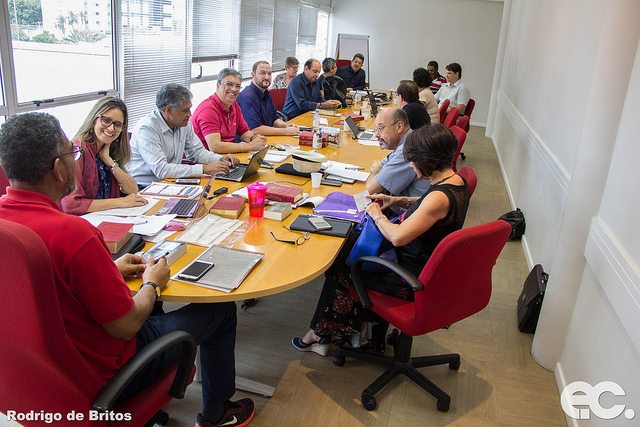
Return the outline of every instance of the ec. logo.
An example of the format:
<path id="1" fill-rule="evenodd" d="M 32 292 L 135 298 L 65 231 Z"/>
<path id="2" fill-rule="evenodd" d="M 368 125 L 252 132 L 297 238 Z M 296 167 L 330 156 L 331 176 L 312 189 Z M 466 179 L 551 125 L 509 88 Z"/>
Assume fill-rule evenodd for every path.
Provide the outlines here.
<path id="1" fill-rule="evenodd" d="M 603 394 L 608 392 L 615 396 L 626 396 L 624 390 L 617 383 L 609 381 L 604 381 L 593 386 L 583 381 L 577 381 L 569 384 L 561 393 L 561 405 L 565 413 L 571 418 L 585 420 L 590 418 L 591 411 L 596 417 L 607 420 L 613 419 L 624 413 L 624 417 L 629 420 L 635 418 L 635 411 L 629 408 L 625 410 L 625 405 L 619 404 L 606 408 L 601 405 L 600 398 Z M 576 406 L 586 406 L 589 408 L 576 408 Z"/>

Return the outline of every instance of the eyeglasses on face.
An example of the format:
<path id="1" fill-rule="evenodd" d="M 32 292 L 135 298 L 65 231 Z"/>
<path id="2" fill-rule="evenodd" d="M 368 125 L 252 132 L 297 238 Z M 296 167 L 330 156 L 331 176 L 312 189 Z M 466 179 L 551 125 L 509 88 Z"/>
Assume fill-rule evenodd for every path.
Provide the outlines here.
<path id="1" fill-rule="evenodd" d="M 221 84 L 224 84 L 228 89 L 234 88 L 238 90 L 242 89 L 241 88 L 241 84 L 236 84 L 230 81 L 222 81 Z"/>
<path id="2" fill-rule="evenodd" d="M 123 123 L 118 121 L 114 121 L 110 118 L 106 116 L 100 115 L 96 116 L 99 118 L 101 122 L 105 127 L 110 127 L 113 123 L 114 129 L 114 130 L 119 131 L 120 131 L 124 128 L 124 124 Z"/>
<path id="3" fill-rule="evenodd" d="M 55 160 L 64 156 L 71 155 L 73 154 L 73 157 L 74 161 L 78 161 L 80 158 L 84 150 L 83 148 L 75 145 L 73 145 L 73 150 L 69 152 L 65 153 L 63 153 L 55 157 L 53 162 L 51 166 L 52 169 L 55 163 Z"/>
<path id="4" fill-rule="evenodd" d="M 277 238 L 273 233 L 274 232 L 270 232 L 274 239 L 279 242 L 291 244 L 297 246 L 304 244 L 310 237 L 310 233 L 306 232 L 301 236 L 294 240 L 282 240 Z"/>
<path id="5" fill-rule="evenodd" d="M 376 133 L 382 133 L 385 128 L 389 126 L 393 125 L 398 122 L 393 122 L 386 125 L 382 125 L 378 126 L 374 129 Z"/>

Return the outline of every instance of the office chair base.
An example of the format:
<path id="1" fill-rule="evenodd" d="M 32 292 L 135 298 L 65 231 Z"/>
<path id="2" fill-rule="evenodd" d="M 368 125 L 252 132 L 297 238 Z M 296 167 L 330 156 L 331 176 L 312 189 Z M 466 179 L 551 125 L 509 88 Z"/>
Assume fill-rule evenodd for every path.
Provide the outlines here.
<path id="1" fill-rule="evenodd" d="M 413 338 L 403 333 L 399 336 L 395 332 L 391 341 L 394 348 L 394 356 L 385 356 L 368 353 L 361 350 L 340 347 L 334 359 L 334 365 L 343 366 L 346 356 L 387 366 L 387 370 L 364 390 L 361 397 L 362 405 L 369 411 L 375 410 L 377 403 L 374 395 L 400 374 L 403 374 L 437 399 L 437 409 L 443 413 L 449 410 L 451 400 L 450 396 L 419 372 L 417 368 L 447 364 L 451 370 L 458 370 L 460 366 L 460 354 L 452 354 L 416 357 L 410 358 L 411 345 Z"/>
<path id="2" fill-rule="evenodd" d="M 167 412 L 160 410 L 146 423 L 145 422 L 144 427 L 152 427 L 156 424 L 163 425 L 163 426 L 167 424 L 169 420 L 169 416 Z"/>

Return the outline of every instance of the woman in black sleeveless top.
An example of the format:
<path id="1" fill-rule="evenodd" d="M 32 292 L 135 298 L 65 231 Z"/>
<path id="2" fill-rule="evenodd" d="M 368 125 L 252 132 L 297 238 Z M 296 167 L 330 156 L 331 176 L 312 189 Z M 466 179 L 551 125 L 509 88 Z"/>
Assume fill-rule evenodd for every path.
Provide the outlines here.
<path id="1" fill-rule="evenodd" d="M 470 192 L 466 181 L 451 169 L 458 142 L 452 131 L 440 124 L 432 124 L 420 128 L 409 135 L 404 145 L 404 156 L 420 179 L 431 179 L 431 186 L 422 197 L 395 197 L 379 194 L 368 197 L 382 202 L 382 207 L 377 203 L 369 204 L 367 211 L 382 234 L 395 246 L 399 264 L 407 268 L 417 277 L 440 241 L 450 233 L 462 228 L 468 207 Z M 344 245 L 336 260 L 325 274 L 326 280 L 307 334 L 301 338 L 294 338 L 292 343 L 298 350 L 315 352 L 322 355 L 327 355 L 332 335 L 343 337 L 359 334 L 362 321 L 362 310 L 359 302 L 350 297 L 347 287 L 351 284 L 350 269 L 345 262 L 358 236 L 354 233 Z M 365 273 L 365 282 L 369 288 L 405 299 L 413 299 L 413 291 L 393 273 Z M 407 209 L 400 223 L 392 223 L 381 211 L 393 205 L 398 205 Z"/>

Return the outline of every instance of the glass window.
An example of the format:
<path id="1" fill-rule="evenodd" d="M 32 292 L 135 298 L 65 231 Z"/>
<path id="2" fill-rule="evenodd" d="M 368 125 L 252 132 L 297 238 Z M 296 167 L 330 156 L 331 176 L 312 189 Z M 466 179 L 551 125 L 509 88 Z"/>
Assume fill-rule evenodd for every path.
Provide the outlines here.
<path id="1" fill-rule="evenodd" d="M 275 6 L 273 36 L 273 46 L 272 69 L 275 71 L 285 69 L 285 58 L 291 56 L 295 56 L 296 52 L 296 41 L 298 10 L 298 4 L 296 0 L 275 0 Z"/>
<path id="2" fill-rule="evenodd" d="M 110 11 L 110 2 L 96 3 L 98 6 L 86 6 L 83 1 L 73 0 L 28 1 L 9 0 L 9 6 L 16 85 L 17 103 L 23 103 L 114 89 L 114 77 L 113 73 L 111 23 L 110 19 L 99 22 L 88 18 L 99 11 Z"/>
<path id="3" fill-rule="evenodd" d="M 314 58 L 321 62 L 326 56 L 328 39 L 329 13 L 318 10 L 317 15 L 316 25 L 314 29 L 315 32 L 313 37 L 307 36 L 302 37 L 302 33 L 299 33 L 298 38 L 298 43 L 296 47 L 296 56 L 299 60 L 302 66 L 307 59 Z M 303 10 L 301 4 L 301 12 Z"/>
<path id="4" fill-rule="evenodd" d="M 243 78 L 250 78 L 254 62 L 261 61 L 271 61 L 272 55 L 274 12 L 274 0 L 242 0 L 241 28 L 241 37 L 240 56 L 238 62 L 238 71 L 242 74 Z"/>
<path id="5" fill-rule="evenodd" d="M 65 134 L 69 139 L 73 138 L 79 129 L 90 110 L 97 101 L 93 99 L 92 101 L 88 101 L 50 108 L 38 110 L 38 112 L 46 112 L 56 117 L 60 121 L 61 127 Z"/>

